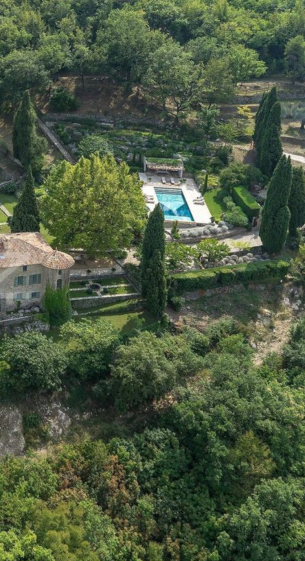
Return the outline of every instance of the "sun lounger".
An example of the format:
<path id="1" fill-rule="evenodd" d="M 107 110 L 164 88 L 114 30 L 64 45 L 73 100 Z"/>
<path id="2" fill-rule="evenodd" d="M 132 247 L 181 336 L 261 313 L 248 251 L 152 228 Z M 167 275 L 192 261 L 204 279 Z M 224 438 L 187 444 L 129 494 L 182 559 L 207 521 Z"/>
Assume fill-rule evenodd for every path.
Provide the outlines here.
<path id="1" fill-rule="evenodd" d="M 170 181 L 172 185 L 175 185 L 175 181 L 172 177 L 170 180 Z"/>
<path id="2" fill-rule="evenodd" d="M 162 180 L 162 184 L 166 184 L 166 178 L 164 177 L 162 177 L 161 182 Z"/>
<path id="3" fill-rule="evenodd" d="M 195 199 L 194 204 L 201 205 L 205 205 L 205 204 L 204 200 L 196 200 Z"/>

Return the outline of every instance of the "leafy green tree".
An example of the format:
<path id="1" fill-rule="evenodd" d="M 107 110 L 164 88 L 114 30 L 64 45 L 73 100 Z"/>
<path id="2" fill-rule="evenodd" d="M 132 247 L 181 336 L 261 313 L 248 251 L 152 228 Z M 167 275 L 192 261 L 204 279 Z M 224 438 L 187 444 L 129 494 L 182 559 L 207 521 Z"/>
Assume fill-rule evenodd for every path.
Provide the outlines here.
<path id="1" fill-rule="evenodd" d="M 218 135 L 219 126 L 218 125 L 219 109 L 215 105 L 208 107 L 203 107 L 200 112 L 197 113 L 198 121 L 198 125 L 202 131 L 206 142 L 209 138 L 215 140 Z"/>
<path id="2" fill-rule="evenodd" d="M 61 340 L 68 356 L 68 367 L 72 374 L 83 380 L 94 379 L 104 376 L 108 373 L 113 352 L 119 341 L 119 332 L 111 323 L 101 318 L 97 318 L 94 322 L 84 319 L 80 322 L 76 323 L 72 321 L 64 325 L 61 329 Z"/>
<path id="3" fill-rule="evenodd" d="M 72 314 L 72 309 L 68 293 L 68 289 L 64 287 L 60 289 L 54 289 L 47 285 L 44 297 L 43 303 L 46 314 L 47 319 L 51 327 L 57 327 L 65 323 L 71 318 Z"/>
<path id="4" fill-rule="evenodd" d="M 100 51 L 102 56 L 106 58 L 106 63 L 109 69 L 120 76 L 125 75 L 127 83 L 136 83 L 140 81 L 147 68 L 150 54 L 154 47 L 154 41 L 160 42 L 161 33 L 157 31 L 151 31 L 148 24 L 143 17 L 143 12 L 139 10 L 132 10 L 128 5 L 120 9 L 112 10 L 103 28 L 97 35 L 97 47 Z"/>
<path id="5" fill-rule="evenodd" d="M 154 399 L 159 399 L 172 389 L 176 382 L 185 375 L 189 376 L 196 373 L 200 369 L 201 358 L 196 356 L 190 349 L 188 343 L 181 337 L 175 337 L 167 334 L 159 338 L 148 332 L 144 332 L 130 340 L 129 344 L 118 347 L 116 358 L 111 374 L 111 392 L 115 399 L 116 407 L 122 411 L 143 406 Z"/>
<path id="6" fill-rule="evenodd" d="M 209 262 L 216 262 L 227 256 L 230 252 L 230 248 L 225 242 L 221 242 L 216 239 L 207 239 L 203 240 L 197 244 L 196 249 L 199 253 L 207 258 Z"/>
<path id="7" fill-rule="evenodd" d="M 265 130 L 260 149 L 260 169 L 263 174 L 270 178 L 278 163 L 282 155 L 281 128 L 281 106 L 280 102 L 275 102 L 271 110 L 267 120 L 265 120 Z"/>
<path id="8" fill-rule="evenodd" d="M 0 557 L 5 561 L 21 561 L 25 559 L 31 559 L 31 561 L 55 561 L 55 560 L 50 549 L 47 549 L 37 544 L 37 536 L 32 531 L 28 531 L 22 536 L 20 536 L 12 530 L 7 531 L 9 532 L 4 531 L 0 532 Z"/>
<path id="9" fill-rule="evenodd" d="M 31 168 L 29 166 L 26 182 L 18 202 L 13 211 L 13 215 L 9 220 L 9 225 L 12 233 L 21 232 L 40 232 L 40 220 L 36 197 L 34 187 L 34 181 Z"/>
<path id="10" fill-rule="evenodd" d="M 285 57 L 288 68 L 289 73 L 292 79 L 292 83 L 295 84 L 296 80 L 298 79 L 302 81 L 304 79 L 305 63 L 305 41 L 303 35 L 297 35 L 296 37 L 292 37 L 286 45 L 285 52 Z"/>
<path id="11" fill-rule="evenodd" d="M 255 50 L 248 48 L 241 44 L 230 44 L 227 55 L 229 62 L 230 71 L 234 79 L 235 84 L 241 81 L 245 81 L 253 78 L 257 78 L 266 73 L 266 65 L 263 61 L 259 59 L 259 54 Z"/>
<path id="12" fill-rule="evenodd" d="M 37 58 L 39 62 L 43 64 L 44 68 L 52 75 L 53 79 L 57 77 L 58 74 L 62 69 L 71 67 L 71 49 L 69 43 L 68 37 L 62 34 L 49 35 L 44 33 L 40 39 L 37 51 Z"/>
<path id="13" fill-rule="evenodd" d="M 81 156 L 88 158 L 94 153 L 99 155 L 99 157 L 103 157 L 104 155 L 113 153 L 113 149 L 109 142 L 101 135 L 95 134 L 93 135 L 87 136 L 82 139 L 78 146 L 78 150 Z"/>
<path id="14" fill-rule="evenodd" d="M 181 46 L 172 40 L 169 40 L 160 46 L 150 57 L 150 63 L 144 78 L 144 85 L 147 89 L 150 95 L 164 111 L 178 119 L 180 115 L 188 111 L 192 103 L 200 98 L 201 94 L 201 81 L 202 71 L 200 66 L 196 67 L 191 58 L 190 53 L 186 52 Z"/>
<path id="15" fill-rule="evenodd" d="M 263 95 L 262 103 L 259 109 L 258 114 L 255 125 L 255 129 L 254 134 L 255 144 L 257 155 L 257 162 L 260 163 L 262 155 L 262 146 L 264 141 L 264 137 L 267 129 L 270 115 L 274 104 L 278 102 L 277 90 L 275 86 L 266 94 L 265 98 Z M 278 122 L 278 112 L 274 114 L 272 119 L 270 125 L 274 122 L 276 125 Z"/>
<path id="16" fill-rule="evenodd" d="M 31 100 L 29 91 L 25 91 L 20 106 L 15 115 L 13 129 L 13 148 L 15 158 L 19 159 L 23 167 L 28 170 L 30 165 L 34 174 L 41 169 L 43 162 L 43 153 L 46 147 L 46 143 L 44 139 L 40 138 L 37 134 L 36 125 L 36 114 Z"/>
<path id="17" fill-rule="evenodd" d="M 19 51 L 17 50 L 10 53 L 0 61 L 0 98 L 3 103 L 9 100 L 14 105 L 20 101 L 26 90 L 31 89 L 41 90 L 48 86 L 49 82 L 49 76 L 43 65 L 39 60 L 37 55 L 33 51 L 29 50 Z"/>
<path id="18" fill-rule="evenodd" d="M 140 180 L 134 175 L 130 174 L 127 164 L 117 164 L 113 156 L 107 156 L 101 159 L 96 155 L 92 155 L 90 159 L 81 158 L 75 166 L 63 161 L 52 170 L 45 183 L 46 193 L 41 202 L 41 212 L 42 218 L 51 235 L 55 238 L 54 243 L 60 247 L 80 247 L 93 256 L 97 251 L 105 255 L 109 251 L 116 251 L 130 246 L 135 232 L 141 231 L 144 224 L 144 219 L 146 212 L 144 199 L 142 194 Z"/>
<path id="19" fill-rule="evenodd" d="M 227 103 L 231 102 L 235 94 L 235 86 L 233 77 L 231 73 L 228 61 L 222 58 L 211 58 L 210 60 L 204 68 L 203 75 L 203 81 L 202 90 L 203 99 L 210 107 L 213 105 Z"/>
<path id="20" fill-rule="evenodd" d="M 290 195 L 292 178 L 292 169 L 290 157 L 282 156 L 275 170 L 268 186 L 267 197 L 262 214 L 262 220 L 259 233 L 264 246 L 266 250 L 272 253 L 276 253 L 281 250 L 286 240 L 287 236 L 290 218 L 290 213 L 288 205 Z"/>
<path id="21" fill-rule="evenodd" d="M 302 166 L 297 168 L 293 168 L 291 191 L 289 199 L 290 219 L 289 228 L 289 232 L 290 236 L 294 237 L 297 233 L 297 229 L 304 225 L 305 221 L 305 179 L 304 172 Z"/>
<path id="22" fill-rule="evenodd" d="M 61 379 L 65 372 L 67 365 L 67 361 L 65 353 L 60 347 L 45 336 L 39 333 L 28 332 L 23 334 L 18 335 L 14 338 L 7 338 L 4 342 L 2 352 L 2 356 L 8 365 L 8 369 L 4 370 L 1 374 L 2 382 L 7 389 L 14 391 L 18 393 L 23 393 L 30 390 L 58 390 L 61 385 Z"/>
<path id="23" fill-rule="evenodd" d="M 150 267 L 151 260 L 154 256 L 154 252 L 159 252 L 161 260 L 164 261 L 165 249 L 164 217 L 165 216 L 159 204 L 158 204 L 150 215 L 146 226 L 142 248 L 141 271 L 142 297 L 146 297 L 149 286 L 147 278 L 147 272 Z"/>
<path id="24" fill-rule="evenodd" d="M 159 319 L 162 317 L 166 304 L 167 297 L 165 273 L 164 260 L 164 256 L 162 259 L 160 251 L 155 251 L 149 263 L 149 267 L 147 268 L 145 281 L 147 287 L 145 304 L 150 313 Z"/>

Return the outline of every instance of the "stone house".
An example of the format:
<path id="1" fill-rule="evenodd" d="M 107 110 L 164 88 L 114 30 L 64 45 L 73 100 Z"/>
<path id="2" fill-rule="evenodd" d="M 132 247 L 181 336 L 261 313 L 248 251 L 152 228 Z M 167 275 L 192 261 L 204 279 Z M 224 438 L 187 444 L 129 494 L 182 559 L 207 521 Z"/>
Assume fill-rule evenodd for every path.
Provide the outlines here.
<path id="1" fill-rule="evenodd" d="M 54 289 L 69 285 L 70 269 L 74 263 L 73 258 L 68 254 L 52 249 L 40 233 L 15 233 L 0 235 L 0 313 L 4 314 L 17 308 L 29 308 L 33 306 L 41 306 L 46 287 L 50 285 Z"/>

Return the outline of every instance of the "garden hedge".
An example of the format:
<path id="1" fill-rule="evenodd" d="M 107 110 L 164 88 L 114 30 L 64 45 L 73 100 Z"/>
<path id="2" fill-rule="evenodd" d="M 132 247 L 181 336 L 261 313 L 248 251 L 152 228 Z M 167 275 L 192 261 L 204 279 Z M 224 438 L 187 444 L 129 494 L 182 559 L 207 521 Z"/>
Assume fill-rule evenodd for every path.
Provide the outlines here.
<path id="1" fill-rule="evenodd" d="M 232 197 L 235 203 L 244 211 L 251 222 L 253 218 L 259 216 L 260 206 L 254 198 L 249 192 L 246 188 L 240 186 L 238 187 L 234 187 L 232 191 Z"/>
<path id="2" fill-rule="evenodd" d="M 277 279 L 283 279 L 286 275 L 290 266 L 289 262 L 281 260 L 275 261 L 267 261 L 255 262 L 247 264 L 240 264 L 233 266 L 220 267 L 198 271 L 174 274 L 169 278 L 170 285 L 177 293 L 181 294 L 186 291 L 203 290 L 236 284 L 270 280 Z"/>

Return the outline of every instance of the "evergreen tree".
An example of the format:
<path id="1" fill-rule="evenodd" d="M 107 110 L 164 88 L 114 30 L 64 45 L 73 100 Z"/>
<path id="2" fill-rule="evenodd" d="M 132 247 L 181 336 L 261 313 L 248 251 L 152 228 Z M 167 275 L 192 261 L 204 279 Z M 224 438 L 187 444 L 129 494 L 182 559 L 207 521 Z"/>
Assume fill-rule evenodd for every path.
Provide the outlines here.
<path id="1" fill-rule="evenodd" d="M 276 102 L 273 106 L 266 121 L 264 136 L 263 136 L 259 152 L 260 160 L 260 169 L 263 174 L 270 178 L 275 170 L 276 166 L 282 155 L 281 128 L 281 106 L 280 102 Z"/>
<path id="2" fill-rule="evenodd" d="M 289 232 L 290 236 L 294 237 L 297 233 L 297 228 L 303 226 L 305 222 L 305 178 L 303 169 L 300 167 L 293 169 L 291 191 L 288 206 L 289 206 L 291 217 L 290 215 Z"/>
<path id="3" fill-rule="evenodd" d="M 265 135 L 267 123 L 268 122 L 270 113 L 274 104 L 278 101 L 277 96 L 277 92 L 276 87 L 273 87 L 269 93 L 265 94 L 264 100 L 263 98 L 260 107 L 259 106 L 258 114 L 256 119 L 254 136 L 257 155 L 257 160 L 260 164 L 262 149 L 263 140 Z"/>
<path id="4" fill-rule="evenodd" d="M 266 100 L 268 93 L 264 92 L 255 117 L 255 126 L 253 136 L 254 143 L 257 139 L 259 135 L 259 130 L 260 130 L 264 115 L 264 104 Z"/>
<path id="5" fill-rule="evenodd" d="M 288 203 L 291 189 L 292 175 L 292 171 L 291 160 L 284 155 L 281 158 L 273 174 L 268 187 L 267 197 L 262 214 L 262 220 L 260 230 L 260 237 L 266 250 L 272 253 L 280 251 L 286 241 L 290 217 L 290 213 Z"/>
<path id="6" fill-rule="evenodd" d="M 25 91 L 23 97 L 21 104 L 15 115 L 13 129 L 13 147 L 14 157 L 21 161 L 22 166 L 27 170 L 30 165 L 34 173 L 41 169 L 43 162 L 43 151 L 45 150 L 46 146 L 45 140 L 37 135 L 36 126 L 36 114 L 31 100 L 29 91 Z"/>
<path id="7" fill-rule="evenodd" d="M 34 182 L 31 167 L 29 167 L 28 173 L 25 185 L 23 189 L 20 197 L 16 206 L 14 207 L 13 214 L 9 221 L 10 228 L 12 233 L 25 232 L 39 232 L 40 228 L 40 218 L 34 188 Z"/>
<path id="8" fill-rule="evenodd" d="M 149 266 L 146 272 L 146 281 L 147 285 L 146 300 L 146 306 L 150 313 L 160 319 L 165 309 L 167 297 L 166 294 L 166 285 L 165 274 L 164 259 L 162 259 L 160 251 L 156 250 L 150 260 Z"/>
<path id="9" fill-rule="evenodd" d="M 142 273 L 142 295 L 145 299 L 147 293 L 147 289 L 149 285 L 147 271 L 150 266 L 150 262 L 156 251 L 160 251 L 160 257 L 162 262 L 164 261 L 165 249 L 164 217 L 164 214 L 159 203 L 150 215 L 148 221 L 145 232 L 144 237 L 142 251 L 142 259 L 141 263 Z"/>

